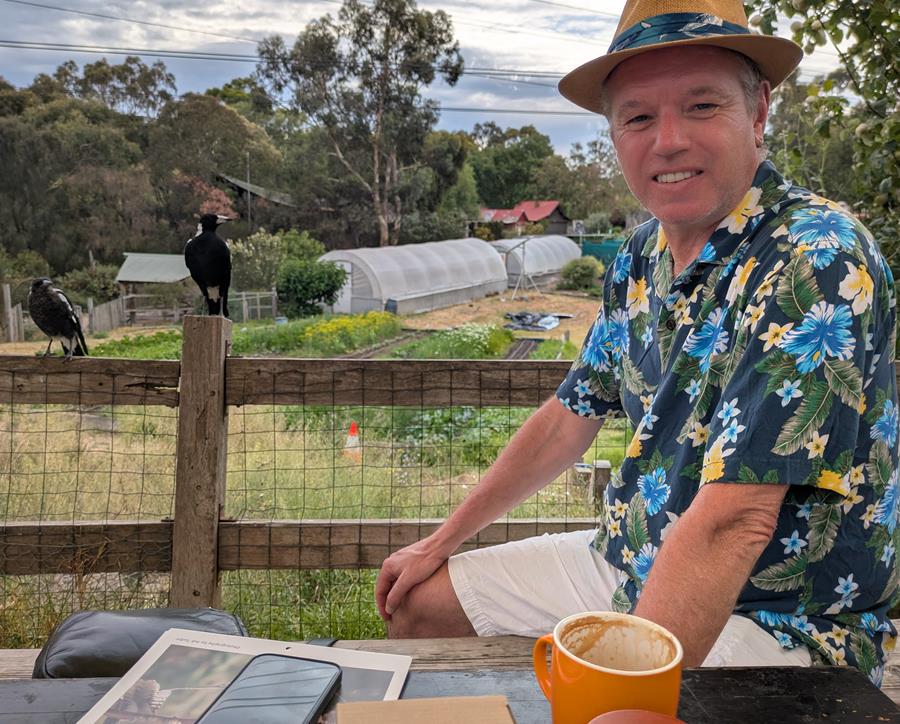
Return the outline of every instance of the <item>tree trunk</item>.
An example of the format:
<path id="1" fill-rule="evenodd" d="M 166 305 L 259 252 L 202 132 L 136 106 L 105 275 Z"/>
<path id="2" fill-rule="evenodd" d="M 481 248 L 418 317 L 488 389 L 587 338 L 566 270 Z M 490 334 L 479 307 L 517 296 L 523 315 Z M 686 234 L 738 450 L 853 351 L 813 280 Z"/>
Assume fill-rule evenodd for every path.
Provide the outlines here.
<path id="1" fill-rule="evenodd" d="M 393 194 L 394 215 L 391 232 L 391 245 L 399 245 L 402 220 L 402 202 L 399 191 L 400 187 L 399 176 L 396 154 L 392 153 L 389 158 L 388 170 Z"/>

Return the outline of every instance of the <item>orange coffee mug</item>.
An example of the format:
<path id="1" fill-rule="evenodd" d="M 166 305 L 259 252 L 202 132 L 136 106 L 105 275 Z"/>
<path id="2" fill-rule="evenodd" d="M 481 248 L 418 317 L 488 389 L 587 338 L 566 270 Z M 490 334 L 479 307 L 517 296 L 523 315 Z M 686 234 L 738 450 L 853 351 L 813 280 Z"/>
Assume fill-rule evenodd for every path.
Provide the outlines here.
<path id="1" fill-rule="evenodd" d="M 553 724 L 585 724 L 600 714 L 620 709 L 641 709 L 674 716 L 678 707 L 683 651 L 679 640 L 663 627 L 651 621 L 627 614 L 610 612 L 586 612 L 570 616 L 558 622 L 553 632 L 538 639 L 533 650 L 534 670 L 541 689 L 550 702 Z M 551 663 L 549 670 L 546 661 L 546 648 L 552 646 Z"/>

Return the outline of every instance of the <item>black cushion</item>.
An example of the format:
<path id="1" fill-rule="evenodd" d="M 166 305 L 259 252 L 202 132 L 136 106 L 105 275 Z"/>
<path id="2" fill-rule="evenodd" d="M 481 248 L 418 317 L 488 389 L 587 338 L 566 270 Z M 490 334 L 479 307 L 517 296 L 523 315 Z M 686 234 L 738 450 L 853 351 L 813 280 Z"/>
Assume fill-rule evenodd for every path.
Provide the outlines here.
<path id="1" fill-rule="evenodd" d="M 238 616 L 213 608 L 179 609 L 162 608 L 125 611 L 80 611 L 69 616 L 56 627 L 40 652 L 34 667 L 33 678 L 119 677 L 125 674 L 166 630 L 176 628 L 243 636 L 247 635 L 246 628 Z"/>

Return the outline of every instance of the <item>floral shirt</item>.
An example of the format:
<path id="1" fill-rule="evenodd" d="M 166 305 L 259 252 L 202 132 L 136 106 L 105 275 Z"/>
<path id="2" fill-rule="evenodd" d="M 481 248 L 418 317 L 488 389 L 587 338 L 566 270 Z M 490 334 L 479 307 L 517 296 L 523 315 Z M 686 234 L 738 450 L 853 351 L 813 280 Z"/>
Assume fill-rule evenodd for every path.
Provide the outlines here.
<path id="1" fill-rule="evenodd" d="M 880 686 L 886 651 L 893 648 L 896 633 L 887 614 L 898 588 L 898 416 L 895 368 L 895 302 L 893 277 L 869 231 L 838 205 L 784 180 L 769 162 L 763 162 L 741 204 L 723 220 L 697 258 L 673 280 L 671 251 L 655 218 L 637 228 L 608 269 L 600 312 L 557 396 L 573 413 L 592 418 L 625 412 L 634 431 L 623 463 L 607 487 L 601 524 L 594 546 L 623 574 L 610 604 L 615 611 L 634 608 L 662 541 L 704 483 L 789 484 L 773 536 L 739 596 L 735 610 L 769 631 L 785 649 L 805 644 L 818 662 L 855 665 Z"/>

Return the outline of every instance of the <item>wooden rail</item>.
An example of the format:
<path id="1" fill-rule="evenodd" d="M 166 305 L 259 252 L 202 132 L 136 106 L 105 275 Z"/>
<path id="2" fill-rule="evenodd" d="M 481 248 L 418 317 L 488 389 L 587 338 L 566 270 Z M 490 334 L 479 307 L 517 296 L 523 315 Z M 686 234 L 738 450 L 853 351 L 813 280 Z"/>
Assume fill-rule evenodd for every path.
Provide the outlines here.
<path id="1" fill-rule="evenodd" d="M 217 561 L 218 570 L 265 569 L 350 569 L 377 568 L 390 553 L 433 532 L 442 523 L 437 518 L 419 521 L 373 520 L 219 521 L 215 549 L 211 557 Z M 95 521 L 28 523 L 10 523 L 0 528 L 0 575 L 124 572 L 143 571 L 165 572 L 173 570 L 173 520 L 160 521 Z M 595 525 L 593 518 L 510 520 L 493 523 L 461 546 L 460 551 L 543 534 L 585 529 Z M 194 596 L 191 588 L 188 601 Z"/>
<path id="2" fill-rule="evenodd" d="M 32 357 L 14 356 L 0 356 L 0 404 L 86 404 L 178 406 L 178 388 L 181 364 L 177 361 L 152 361 L 93 358 Z"/>

